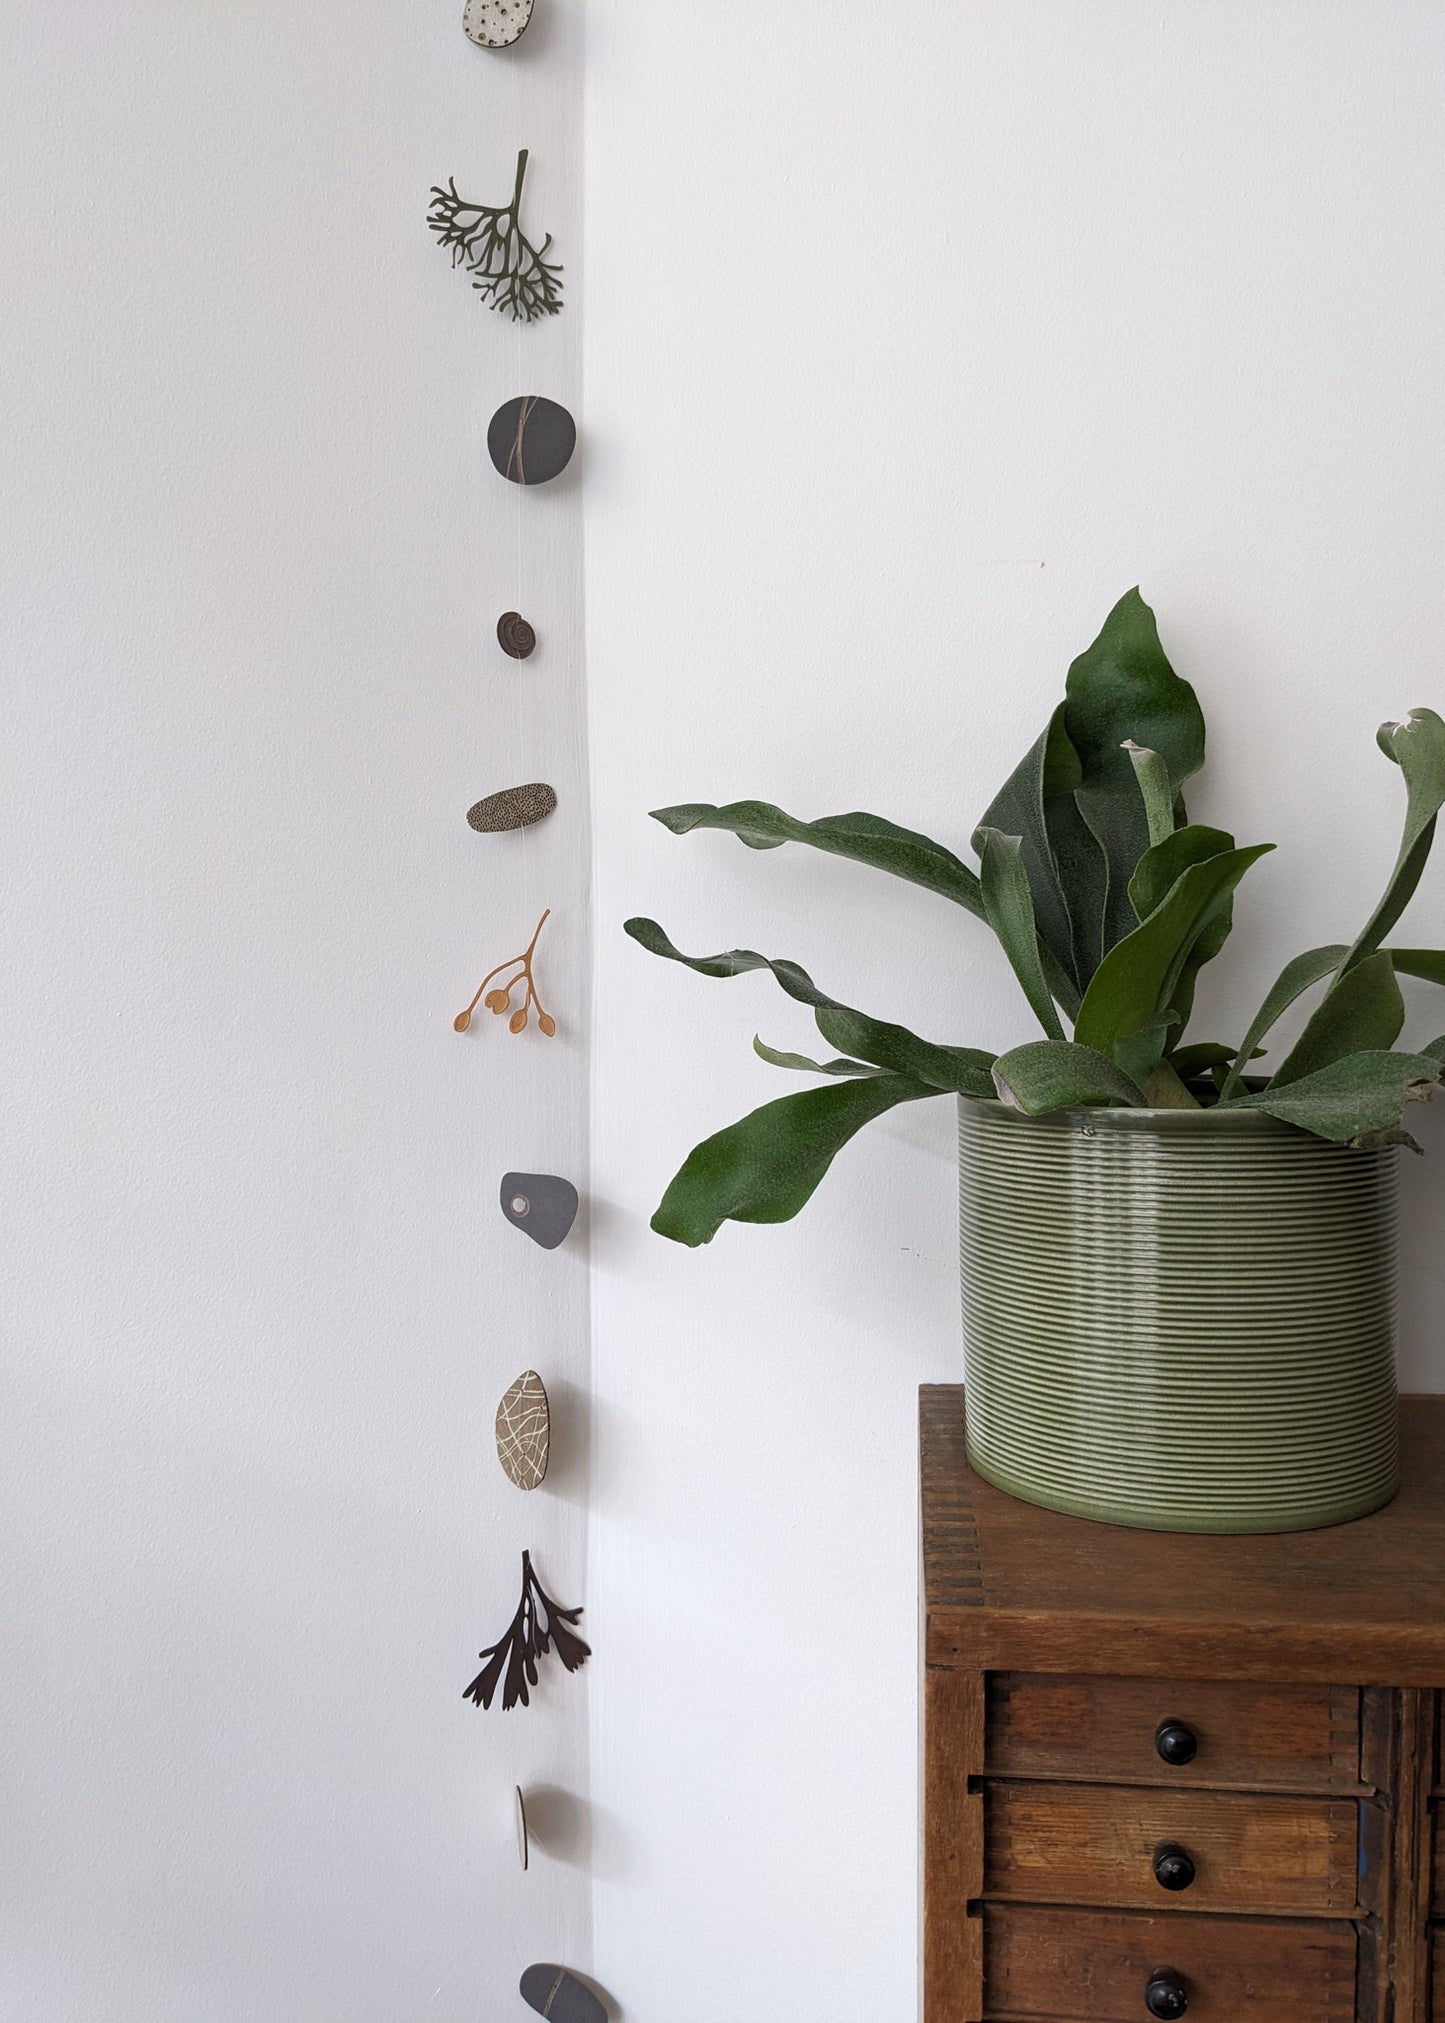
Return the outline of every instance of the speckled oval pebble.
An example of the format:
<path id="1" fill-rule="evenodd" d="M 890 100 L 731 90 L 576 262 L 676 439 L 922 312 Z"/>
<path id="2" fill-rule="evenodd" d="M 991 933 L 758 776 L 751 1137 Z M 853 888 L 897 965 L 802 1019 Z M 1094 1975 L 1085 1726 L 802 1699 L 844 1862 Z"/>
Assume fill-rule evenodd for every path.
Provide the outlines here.
<path id="1" fill-rule="evenodd" d="M 541 820 L 556 809 L 557 797 L 553 788 L 545 783 L 537 782 L 499 791 L 475 803 L 467 814 L 467 822 L 477 833 L 495 833 L 523 828 Z"/>
<path id="2" fill-rule="evenodd" d="M 515 43 L 528 27 L 533 11 L 534 0 L 467 0 L 463 17 L 464 30 L 469 39 L 483 48 L 502 48 Z"/>
<path id="3" fill-rule="evenodd" d="M 529 657 L 536 648 L 536 632 L 529 622 L 517 612 L 508 611 L 499 618 L 496 630 L 499 644 L 507 655 L 515 659 L 524 659 Z"/>
<path id="4" fill-rule="evenodd" d="M 498 473 L 522 487 L 552 481 L 566 468 L 575 449 L 577 434 L 574 418 L 563 406 L 540 395 L 525 395 L 507 401 L 494 413 L 488 428 L 488 452 Z"/>
<path id="5" fill-rule="evenodd" d="M 553 2023 L 607 2023 L 607 2012 L 598 1998 L 567 1970 L 551 1964 L 537 1964 L 527 1968 L 521 1977 L 520 1992 L 530 2007 Z"/>

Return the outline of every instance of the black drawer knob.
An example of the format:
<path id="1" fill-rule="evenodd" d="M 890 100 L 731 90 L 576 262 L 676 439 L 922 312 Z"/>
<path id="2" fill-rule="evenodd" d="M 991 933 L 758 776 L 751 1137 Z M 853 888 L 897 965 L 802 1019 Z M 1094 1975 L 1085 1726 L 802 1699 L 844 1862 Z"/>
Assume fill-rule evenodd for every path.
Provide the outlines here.
<path id="1" fill-rule="evenodd" d="M 1145 2006 L 1151 2016 L 1160 2019 L 1175 2019 L 1185 2015 L 1188 2005 L 1187 1992 L 1183 1977 L 1174 1968 L 1164 1967 L 1154 1971 L 1146 1985 L 1144 1995 Z"/>
<path id="2" fill-rule="evenodd" d="M 1155 1747 L 1160 1758 L 1167 1764 L 1178 1767 L 1191 1763 L 1197 1754 L 1198 1740 L 1191 1728 L 1183 1722 L 1169 1719 L 1160 1723 L 1155 1733 Z"/>
<path id="3" fill-rule="evenodd" d="M 1152 1866 L 1155 1879 L 1161 1888 L 1173 1892 L 1185 1890 L 1194 1882 L 1196 1874 L 1195 1864 L 1187 1852 L 1175 1842 L 1161 1842 L 1154 1850 Z"/>

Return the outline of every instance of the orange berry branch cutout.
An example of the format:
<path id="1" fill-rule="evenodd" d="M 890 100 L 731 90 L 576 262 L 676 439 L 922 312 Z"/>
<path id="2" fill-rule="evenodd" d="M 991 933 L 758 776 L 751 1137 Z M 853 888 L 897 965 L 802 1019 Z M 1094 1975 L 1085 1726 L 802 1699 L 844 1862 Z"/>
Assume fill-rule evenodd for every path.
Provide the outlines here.
<path id="1" fill-rule="evenodd" d="M 532 967 L 532 958 L 545 921 L 550 915 L 550 908 L 545 910 L 525 951 L 496 966 L 483 980 L 468 1007 L 454 1019 L 454 1030 L 462 1034 L 468 1030 L 473 1012 L 480 1000 L 495 1016 L 511 1011 L 508 1030 L 516 1035 L 528 1026 L 530 1009 L 535 1006 L 539 1029 L 547 1038 L 556 1035 L 556 1021 L 544 1009 L 536 991 Z M 493 979 L 516 965 L 516 973 L 506 983 L 487 990 Z M 524 982 L 525 990 L 523 1001 L 515 1010 L 511 1010 L 512 993 Z"/>

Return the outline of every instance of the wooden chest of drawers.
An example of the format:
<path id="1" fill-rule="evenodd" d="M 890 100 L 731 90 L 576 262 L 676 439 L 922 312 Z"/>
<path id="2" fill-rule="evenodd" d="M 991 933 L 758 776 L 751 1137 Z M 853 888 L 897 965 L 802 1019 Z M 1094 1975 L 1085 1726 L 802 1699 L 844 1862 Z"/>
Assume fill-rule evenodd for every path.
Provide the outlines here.
<path id="1" fill-rule="evenodd" d="M 1013 1500 L 975 1478 L 964 1460 L 962 1387 L 926 1386 L 921 1394 L 923 1542 L 923 2023 L 1132 2023 L 1187 2015 L 1205 2023 L 1288 2017 L 1291 2023 L 1445 2023 L 1445 1523 L 1445 1398 L 1403 1403 L 1404 1489 L 1386 1512 L 1335 1530 L 1264 1538 L 1207 1538 L 1137 1532 L 1068 1519 Z"/>

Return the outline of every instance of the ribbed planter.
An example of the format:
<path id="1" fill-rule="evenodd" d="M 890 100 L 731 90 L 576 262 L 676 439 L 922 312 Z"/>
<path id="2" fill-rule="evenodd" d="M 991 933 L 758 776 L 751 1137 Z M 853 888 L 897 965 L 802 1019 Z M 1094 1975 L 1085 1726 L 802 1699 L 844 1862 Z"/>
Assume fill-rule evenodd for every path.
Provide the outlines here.
<path id="1" fill-rule="evenodd" d="M 960 1100 L 961 1240 L 968 1456 L 982 1477 L 1024 1500 L 1083 1517 L 1156 1530 L 1225 1533 L 1304 1530 L 1361 1517 L 1389 1501 L 1397 1484 L 1395 1151 L 1336 1147 L 1254 1112 L 1080 1110 L 1029 1119 L 997 1103 Z"/>

